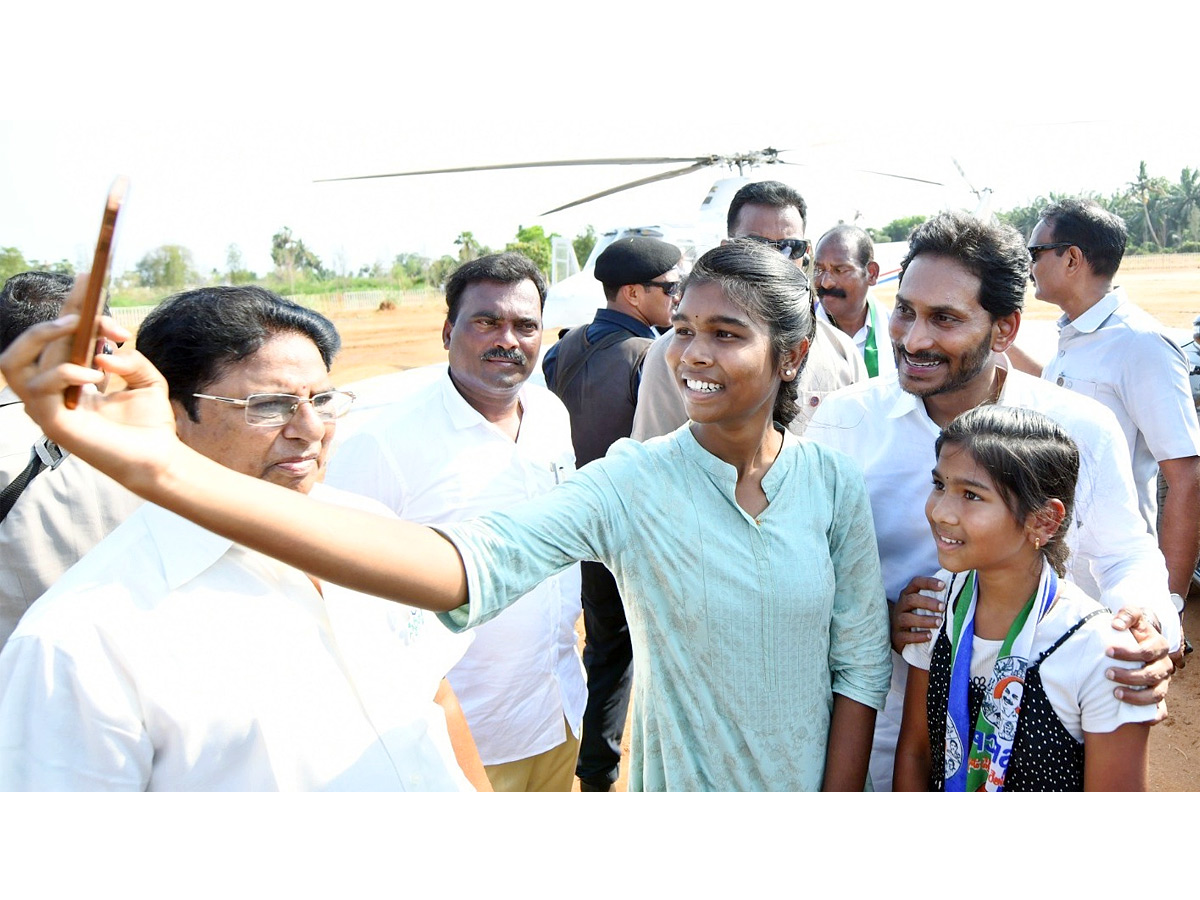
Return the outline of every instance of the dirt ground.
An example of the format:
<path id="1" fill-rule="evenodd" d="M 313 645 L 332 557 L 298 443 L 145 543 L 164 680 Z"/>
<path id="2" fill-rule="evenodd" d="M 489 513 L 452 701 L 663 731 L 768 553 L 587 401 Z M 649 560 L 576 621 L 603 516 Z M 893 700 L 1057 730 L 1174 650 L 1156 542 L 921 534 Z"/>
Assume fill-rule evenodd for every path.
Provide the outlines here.
<path id="1" fill-rule="evenodd" d="M 420 303 L 392 310 L 352 313 L 334 317 L 343 339 L 343 349 L 334 366 L 334 378 L 339 385 L 444 360 L 441 335 L 445 307 L 438 303 Z M 1200 765 L 1200 657 L 1173 678 L 1168 702 L 1169 718 L 1152 730 L 1150 786 L 1156 791 L 1200 790 L 1200 773 L 1190 767 L 1193 756 Z M 1193 318 L 1200 312 L 1200 264 L 1173 268 L 1144 268 L 1135 258 L 1123 266 L 1119 279 L 1133 299 L 1170 327 L 1190 330 Z M 1057 308 L 1036 300 L 1028 293 L 1025 320 L 1047 324 L 1058 317 Z M 1200 616 L 1200 593 L 1195 592 L 1189 597 L 1193 622 Z M 895 289 L 879 290 L 880 297 L 890 303 Z M 618 789 L 624 789 L 627 767 L 623 765 Z M 625 749 L 628 754 L 628 729 Z"/>

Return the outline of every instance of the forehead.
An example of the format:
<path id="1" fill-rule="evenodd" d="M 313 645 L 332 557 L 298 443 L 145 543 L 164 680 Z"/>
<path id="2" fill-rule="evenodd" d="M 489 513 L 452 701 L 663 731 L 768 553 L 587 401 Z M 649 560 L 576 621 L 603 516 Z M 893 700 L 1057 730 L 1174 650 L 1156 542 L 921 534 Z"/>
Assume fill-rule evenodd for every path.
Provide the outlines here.
<path id="1" fill-rule="evenodd" d="M 242 359 L 233 361 L 220 368 L 217 378 L 208 385 L 208 392 L 218 393 L 212 389 L 217 386 L 228 386 L 248 393 L 275 392 L 301 394 L 308 389 L 325 390 L 329 385 L 329 375 L 317 344 L 306 335 L 294 332 L 274 332 L 257 351 Z"/>
<path id="2" fill-rule="evenodd" d="M 529 278 L 519 282 L 509 283 L 490 281 L 480 281 L 469 284 L 460 296 L 458 317 L 472 317 L 483 315 L 519 319 L 534 319 L 541 321 L 540 297 L 536 286 Z"/>
<path id="3" fill-rule="evenodd" d="M 1053 241 L 1053 229 L 1051 225 L 1044 220 L 1039 220 L 1031 233 L 1030 240 L 1030 244 L 1049 243 Z"/>
<path id="4" fill-rule="evenodd" d="M 839 236 L 833 236 L 822 240 L 816 248 L 815 261 L 830 264 L 838 264 L 846 262 L 857 263 L 852 257 L 851 251 L 843 237 Z"/>
<path id="5" fill-rule="evenodd" d="M 896 298 L 913 307 L 947 307 L 966 312 L 984 311 L 979 301 L 981 280 L 958 261 L 948 257 L 924 254 L 912 260 L 904 273 Z"/>
<path id="6" fill-rule="evenodd" d="M 752 235 L 773 240 L 804 237 L 804 223 L 797 208 L 793 206 L 779 208 L 758 204 L 746 204 L 738 213 L 733 238 Z"/>
<path id="7" fill-rule="evenodd" d="M 683 296 L 677 308 L 674 318 L 687 320 L 699 323 L 712 322 L 731 322 L 735 320 L 757 329 L 767 330 L 766 324 L 756 317 L 751 315 L 730 299 L 718 283 L 704 282 L 686 287 Z"/>

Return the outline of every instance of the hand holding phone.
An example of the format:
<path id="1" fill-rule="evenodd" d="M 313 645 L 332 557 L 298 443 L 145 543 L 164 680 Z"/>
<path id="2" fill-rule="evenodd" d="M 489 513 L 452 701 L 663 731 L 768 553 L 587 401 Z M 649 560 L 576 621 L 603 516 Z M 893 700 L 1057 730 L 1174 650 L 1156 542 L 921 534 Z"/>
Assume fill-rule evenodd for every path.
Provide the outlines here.
<path id="1" fill-rule="evenodd" d="M 103 306 L 101 299 L 107 276 L 117 216 L 128 187 L 128 178 L 120 175 L 114 182 L 108 194 L 99 235 L 86 287 L 83 309 L 72 340 L 70 362 L 77 365 L 92 366 L 96 352 L 99 320 Z M 81 386 L 71 386 L 66 389 L 64 401 L 67 408 L 73 409 L 77 406 L 81 393 Z"/>

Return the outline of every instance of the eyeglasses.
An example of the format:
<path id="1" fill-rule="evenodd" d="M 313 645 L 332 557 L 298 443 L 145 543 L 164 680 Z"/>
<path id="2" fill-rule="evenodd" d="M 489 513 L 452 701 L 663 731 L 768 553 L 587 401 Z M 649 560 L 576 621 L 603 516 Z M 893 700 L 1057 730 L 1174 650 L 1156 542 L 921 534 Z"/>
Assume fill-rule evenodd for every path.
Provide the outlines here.
<path id="1" fill-rule="evenodd" d="M 802 259 L 810 252 L 811 242 L 803 238 L 792 238 L 775 240 L 753 235 L 744 235 L 745 239 L 772 246 L 786 257 L 792 260 Z"/>
<path id="2" fill-rule="evenodd" d="M 332 390 L 304 398 L 289 394 L 269 393 L 250 394 L 246 399 L 229 398 L 193 392 L 193 397 L 226 403 L 244 408 L 246 423 L 253 426 L 276 427 L 288 423 L 302 404 L 310 403 L 319 419 L 326 422 L 335 420 L 345 414 L 350 408 L 356 396 L 350 391 Z"/>
<path id="3" fill-rule="evenodd" d="M 1050 243 L 1031 245 L 1027 247 L 1032 262 L 1036 262 L 1040 253 L 1049 250 L 1057 250 L 1068 247 L 1075 246 L 1074 242 L 1064 241 Z"/>
<path id="4" fill-rule="evenodd" d="M 667 297 L 674 297 L 678 292 L 682 285 L 682 281 L 654 281 L 643 283 L 643 287 L 658 287 Z"/>

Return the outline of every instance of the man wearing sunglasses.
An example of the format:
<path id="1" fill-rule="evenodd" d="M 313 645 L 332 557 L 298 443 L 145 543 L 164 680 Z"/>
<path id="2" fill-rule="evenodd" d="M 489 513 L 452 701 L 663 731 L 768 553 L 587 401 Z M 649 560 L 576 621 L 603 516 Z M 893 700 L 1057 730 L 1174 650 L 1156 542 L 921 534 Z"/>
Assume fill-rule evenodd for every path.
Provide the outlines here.
<path id="1" fill-rule="evenodd" d="M 1166 559 L 1173 602 L 1181 616 L 1200 548 L 1200 434 L 1188 378 L 1187 358 L 1158 321 L 1128 299 L 1123 288 L 1112 284 L 1127 245 L 1126 225 L 1119 217 L 1090 200 L 1064 199 L 1042 210 L 1028 242 L 1036 298 L 1060 307 L 1058 351 L 1041 373 L 1044 379 L 1098 400 L 1116 415 L 1129 447 L 1140 511 Z M 1157 496 L 1157 477 L 1160 470 L 1168 488 L 1160 515 Z"/>
<path id="2" fill-rule="evenodd" d="M 426 614 L 326 584 L 200 528 L 147 502 L 59 580 L 24 616 L 0 656 L 0 790 L 462 790 L 487 784 L 459 707 L 443 676 L 466 648 Z M 137 347 L 165 375 L 179 434 L 190 447 L 232 469 L 333 503 L 365 505 L 370 502 L 319 485 L 337 420 L 354 399 L 331 382 L 328 368 L 341 342 L 331 321 L 258 287 L 213 287 L 180 294 L 161 303 L 141 325 Z"/>
<path id="3" fill-rule="evenodd" d="M 561 398 L 570 415 L 572 438 L 578 467 L 603 456 L 614 442 L 631 434 L 645 352 L 668 324 L 680 283 L 680 250 L 673 245 L 650 237 L 632 237 L 615 241 L 596 258 L 595 277 L 602 283 L 607 303 L 590 324 L 572 329 L 546 355 L 543 366 L 547 386 Z M 623 606 L 613 575 L 600 563 L 584 562 L 581 567 L 585 635 L 584 664 L 587 671 L 588 694 L 577 772 L 583 791 L 608 791 L 618 778 L 622 735 L 627 714 L 632 680 L 632 650 Z"/>
<path id="4" fill-rule="evenodd" d="M 811 244 L 805 237 L 807 205 L 802 195 L 788 185 L 775 181 L 748 183 L 735 194 L 727 215 L 727 231 L 730 240 L 748 240 L 770 245 L 806 272 L 812 258 Z M 852 340 L 828 322 L 818 317 L 813 341 L 797 382 L 800 413 L 789 427 L 800 434 L 826 395 L 838 389 L 868 378 L 864 360 Z M 687 421 L 683 400 L 665 358 L 669 335 L 657 341 L 647 353 L 632 430 L 633 438 L 640 441 L 671 432 Z"/>

